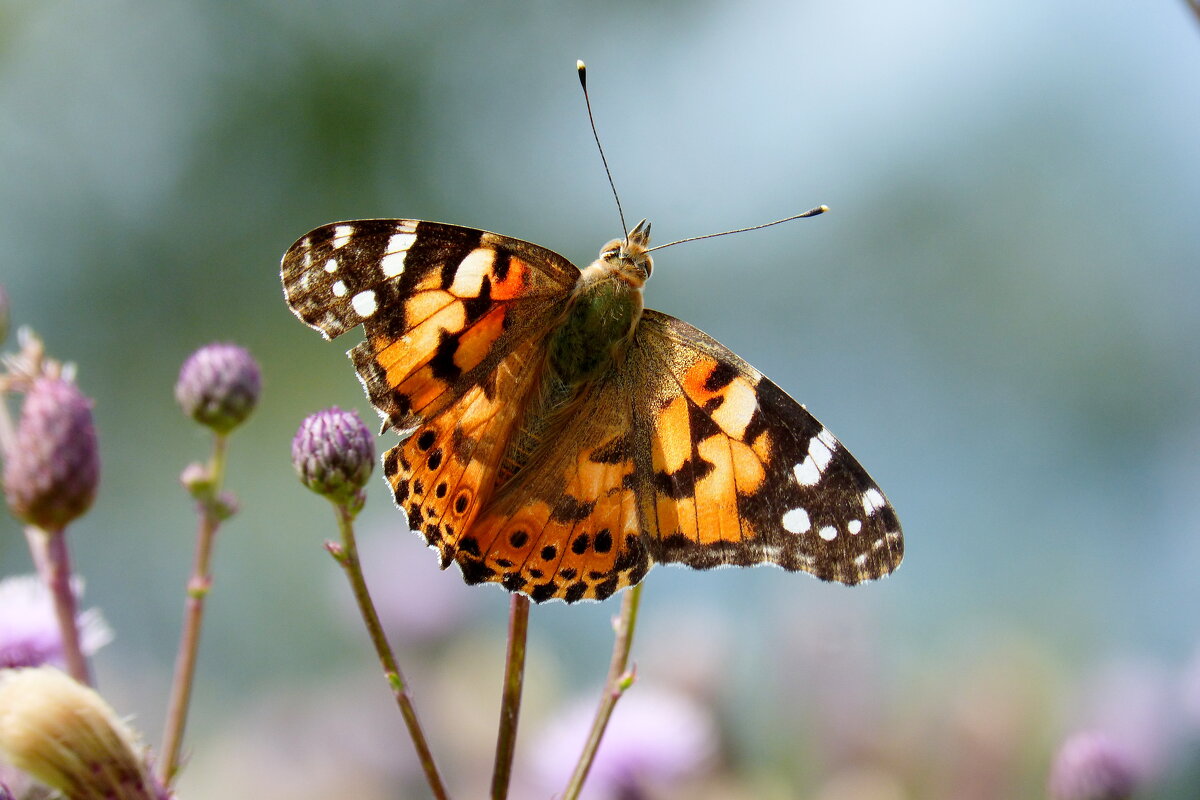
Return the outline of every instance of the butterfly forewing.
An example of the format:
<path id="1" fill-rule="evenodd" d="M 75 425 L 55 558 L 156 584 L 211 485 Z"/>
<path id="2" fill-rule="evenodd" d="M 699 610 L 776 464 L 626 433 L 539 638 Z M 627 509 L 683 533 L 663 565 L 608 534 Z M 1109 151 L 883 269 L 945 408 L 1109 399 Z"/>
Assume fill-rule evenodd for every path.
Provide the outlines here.
<path id="1" fill-rule="evenodd" d="M 330 339 L 362 323 L 367 339 L 350 353 L 373 404 L 392 428 L 405 433 L 440 412 L 473 387 L 487 382 L 506 355 L 531 338 L 540 339 L 546 327 L 559 316 L 579 273 L 566 259 L 533 244 L 469 228 L 412 220 L 364 220 L 324 225 L 298 240 L 283 258 L 282 275 L 287 300 L 296 315 Z"/>

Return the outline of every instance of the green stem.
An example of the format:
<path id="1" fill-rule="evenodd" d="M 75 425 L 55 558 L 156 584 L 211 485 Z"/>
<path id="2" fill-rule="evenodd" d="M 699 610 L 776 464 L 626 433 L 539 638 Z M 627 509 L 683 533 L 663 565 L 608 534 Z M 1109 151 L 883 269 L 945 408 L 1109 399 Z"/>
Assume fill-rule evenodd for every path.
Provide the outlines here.
<path id="1" fill-rule="evenodd" d="M 384 673 L 406 725 L 431 790 L 437 800 L 445 800 L 449 797 L 439 773 L 396 658 L 388 642 L 369 592 L 361 569 L 353 526 L 354 514 L 345 506 L 334 503 L 341 537 L 341 547 L 329 549 L 343 569 L 349 581 L 362 617 Z"/>
<path id="2" fill-rule="evenodd" d="M 607 725 L 617 702 L 624 692 L 633 684 L 634 673 L 627 670 L 628 658 L 636 625 L 642 587 L 640 583 L 627 590 L 623 598 L 621 610 L 615 624 L 615 640 L 609 672 L 592 727 L 570 780 L 562 796 L 562 800 L 576 800 L 588 775 Z"/>
<path id="3" fill-rule="evenodd" d="M 53 601 L 67 671 L 75 680 L 84 685 L 91 685 L 89 667 L 82 650 L 77 621 L 78 617 L 75 594 L 71 586 L 71 567 L 64 529 L 49 531 L 30 525 L 26 530 L 26 536 L 36 568 Z"/>
<path id="4" fill-rule="evenodd" d="M 515 593 L 511 596 L 507 652 L 501 710 L 492 781 L 492 800 L 506 800 L 511 779 L 523 683 L 530 602 L 528 597 Z"/>
<path id="5" fill-rule="evenodd" d="M 213 453 L 208 470 L 209 487 L 206 491 L 206 497 L 198 500 L 199 517 L 192 573 L 187 585 L 183 625 L 170 694 L 159 766 L 160 781 L 164 787 L 170 787 L 179 771 L 182 745 L 193 685 L 206 597 L 212 587 L 211 564 L 213 543 L 221 518 L 217 508 L 226 465 L 227 437 L 219 433 L 214 435 Z"/>

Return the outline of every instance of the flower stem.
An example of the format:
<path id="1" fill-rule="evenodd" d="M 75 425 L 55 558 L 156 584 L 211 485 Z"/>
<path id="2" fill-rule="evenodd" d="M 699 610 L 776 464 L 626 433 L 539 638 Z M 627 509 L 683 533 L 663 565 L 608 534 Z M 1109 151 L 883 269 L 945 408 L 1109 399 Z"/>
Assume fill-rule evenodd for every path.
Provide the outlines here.
<path id="1" fill-rule="evenodd" d="M 78 616 L 75 595 L 71 585 L 71 567 L 64 529 L 50 531 L 34 526 L 27 526 L 26 535 L 34 562 L 44 584 L 53 599 L 67 671 L 78 682 L 86 686 L 91 685 L 88 663 L 82 651 L 77 620 Z"/>
<path id="2" fill-rule="evenodd" d="M 501 710 L 492 781 L 492 800 L 504 800 L 507 796 L 511 778 L 523 684 L 530 602 L 528 597 L 515 593 L 511 596 L 507 652 Z"/>
<path id="3" fill-rule="evenodd" d="M 615 641 L 608 675 L 593 724 L 572 776 L 562 796 L 562 800 L 576 800 L 588 775 L 607 725 L 618 700 L 634 681 L 635 673 L 627 670 L 628 658 L 636 625 L 642 587 L 640 583 L 627 590 L 623 598 L 620 614 L 615 622 Z"/>
<path id="4" fill-rule="evenodd" d="M 227 445 L 227 436 L 215 433 L 212 457 L 208 469 L 209 487 L 206 491 L 206 497 L 198 500 L 199 517 L 192 575 L 187 584 L 183 625 L 172 684 L 160 756 L 159 773 L 162 786 L 170 788 L 179 770 L 183 736 L 190 704 L 206 597 L 212 587 L 211 562 L 213 542 L 221 520 L 217 505 L 225 470 Z"/>
<path id="5" fill-rule="evenodd" d="M 419 720 L 405 680 L 395 656 L 388 642 L 366 584 L 359 559 L 353 525 L 354 513 L 348 507 L 334 503 L 341 537 L 341 546 L 330 545 L 328 549 L 343 569 L 349 581 L 366 628 L 415 748 L 427 781 L 436 799 L 445 800 L 449 797 L 443 783 Z"/>

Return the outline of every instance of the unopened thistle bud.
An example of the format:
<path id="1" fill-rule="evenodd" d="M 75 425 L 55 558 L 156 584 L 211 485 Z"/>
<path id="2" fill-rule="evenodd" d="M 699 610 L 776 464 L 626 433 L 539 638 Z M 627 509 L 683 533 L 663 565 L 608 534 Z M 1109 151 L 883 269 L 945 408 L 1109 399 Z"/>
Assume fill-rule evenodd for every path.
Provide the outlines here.
<path id="1" fill-rule="evenodd" d="M 347 504 L 359 496 L 372 471 L 375 456 L 373 437 L 357 414 L 333 407 L 310 415 L 303 421 L 292 442 L 292 461 L 302 483 L 315 492 L 339 504 Z"/>
<path id="2" fill-rule="evenodd" d="M 26 395 L 11 451 L 5 455 L 4 486 L 8 502 L 15 516 L 30 524 L 46 530 L 58 530 L 87 510 L 95 497 L 100 467 L 97 440 L 91 412 L 91 401 L 82 394 L 73 382 L 62 378 L 42 377 L 34 380 Z"/>
<path id="3" fill-rule="evenodd" d="M 259 367 L 247 350 L 233 344 L 215 343 L 198 349 L 183 363 L 175 389 L 175 396 L 183 410 L 196 421 L 222 434 L 228 433 L 243 422 L 256 406 L 261 391 L 261 379 Z"/>
<path id="4" fill-rule="evenodd" d="M 0 751 L 12 764 L 73 800 L 155 800 L 162 796 L 148 772 L 137 736 L 95 691 L 78 683 L 52 666 L 0 671 Z"/>
<path id="5" fill-rule="evenodd" d="M 1052 800 L 1129 800 L 1137 787 L 1136 769 L 1131 755 L 1123 748 L 1105 735 L 1094 732 L 1083 732 L 1070 737 L 1061 748 L 1053 766 L 1049 781 L 1049 792 Z"/>

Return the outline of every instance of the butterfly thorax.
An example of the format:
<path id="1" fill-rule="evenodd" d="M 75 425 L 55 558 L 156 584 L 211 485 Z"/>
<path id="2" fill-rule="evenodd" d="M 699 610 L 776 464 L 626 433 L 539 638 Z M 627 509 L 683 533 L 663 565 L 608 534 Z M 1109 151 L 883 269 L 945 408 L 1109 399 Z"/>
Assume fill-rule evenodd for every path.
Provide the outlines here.
<path id="1" fill-rule="evenodd" d="M 605 245 L 596 261 L 583 270 L 573 290 L 563 318 L 550 335 L 548 345 L 548 371 L 559 381 L 569 387 L 585 384 L 608 372 L 622 357 L 641 317 L 643 309 L 642 287 L 652 268 L 646 249 L 649 239 L 649 224 L 643 220 L 626 239 L 612 241 Z"/>

